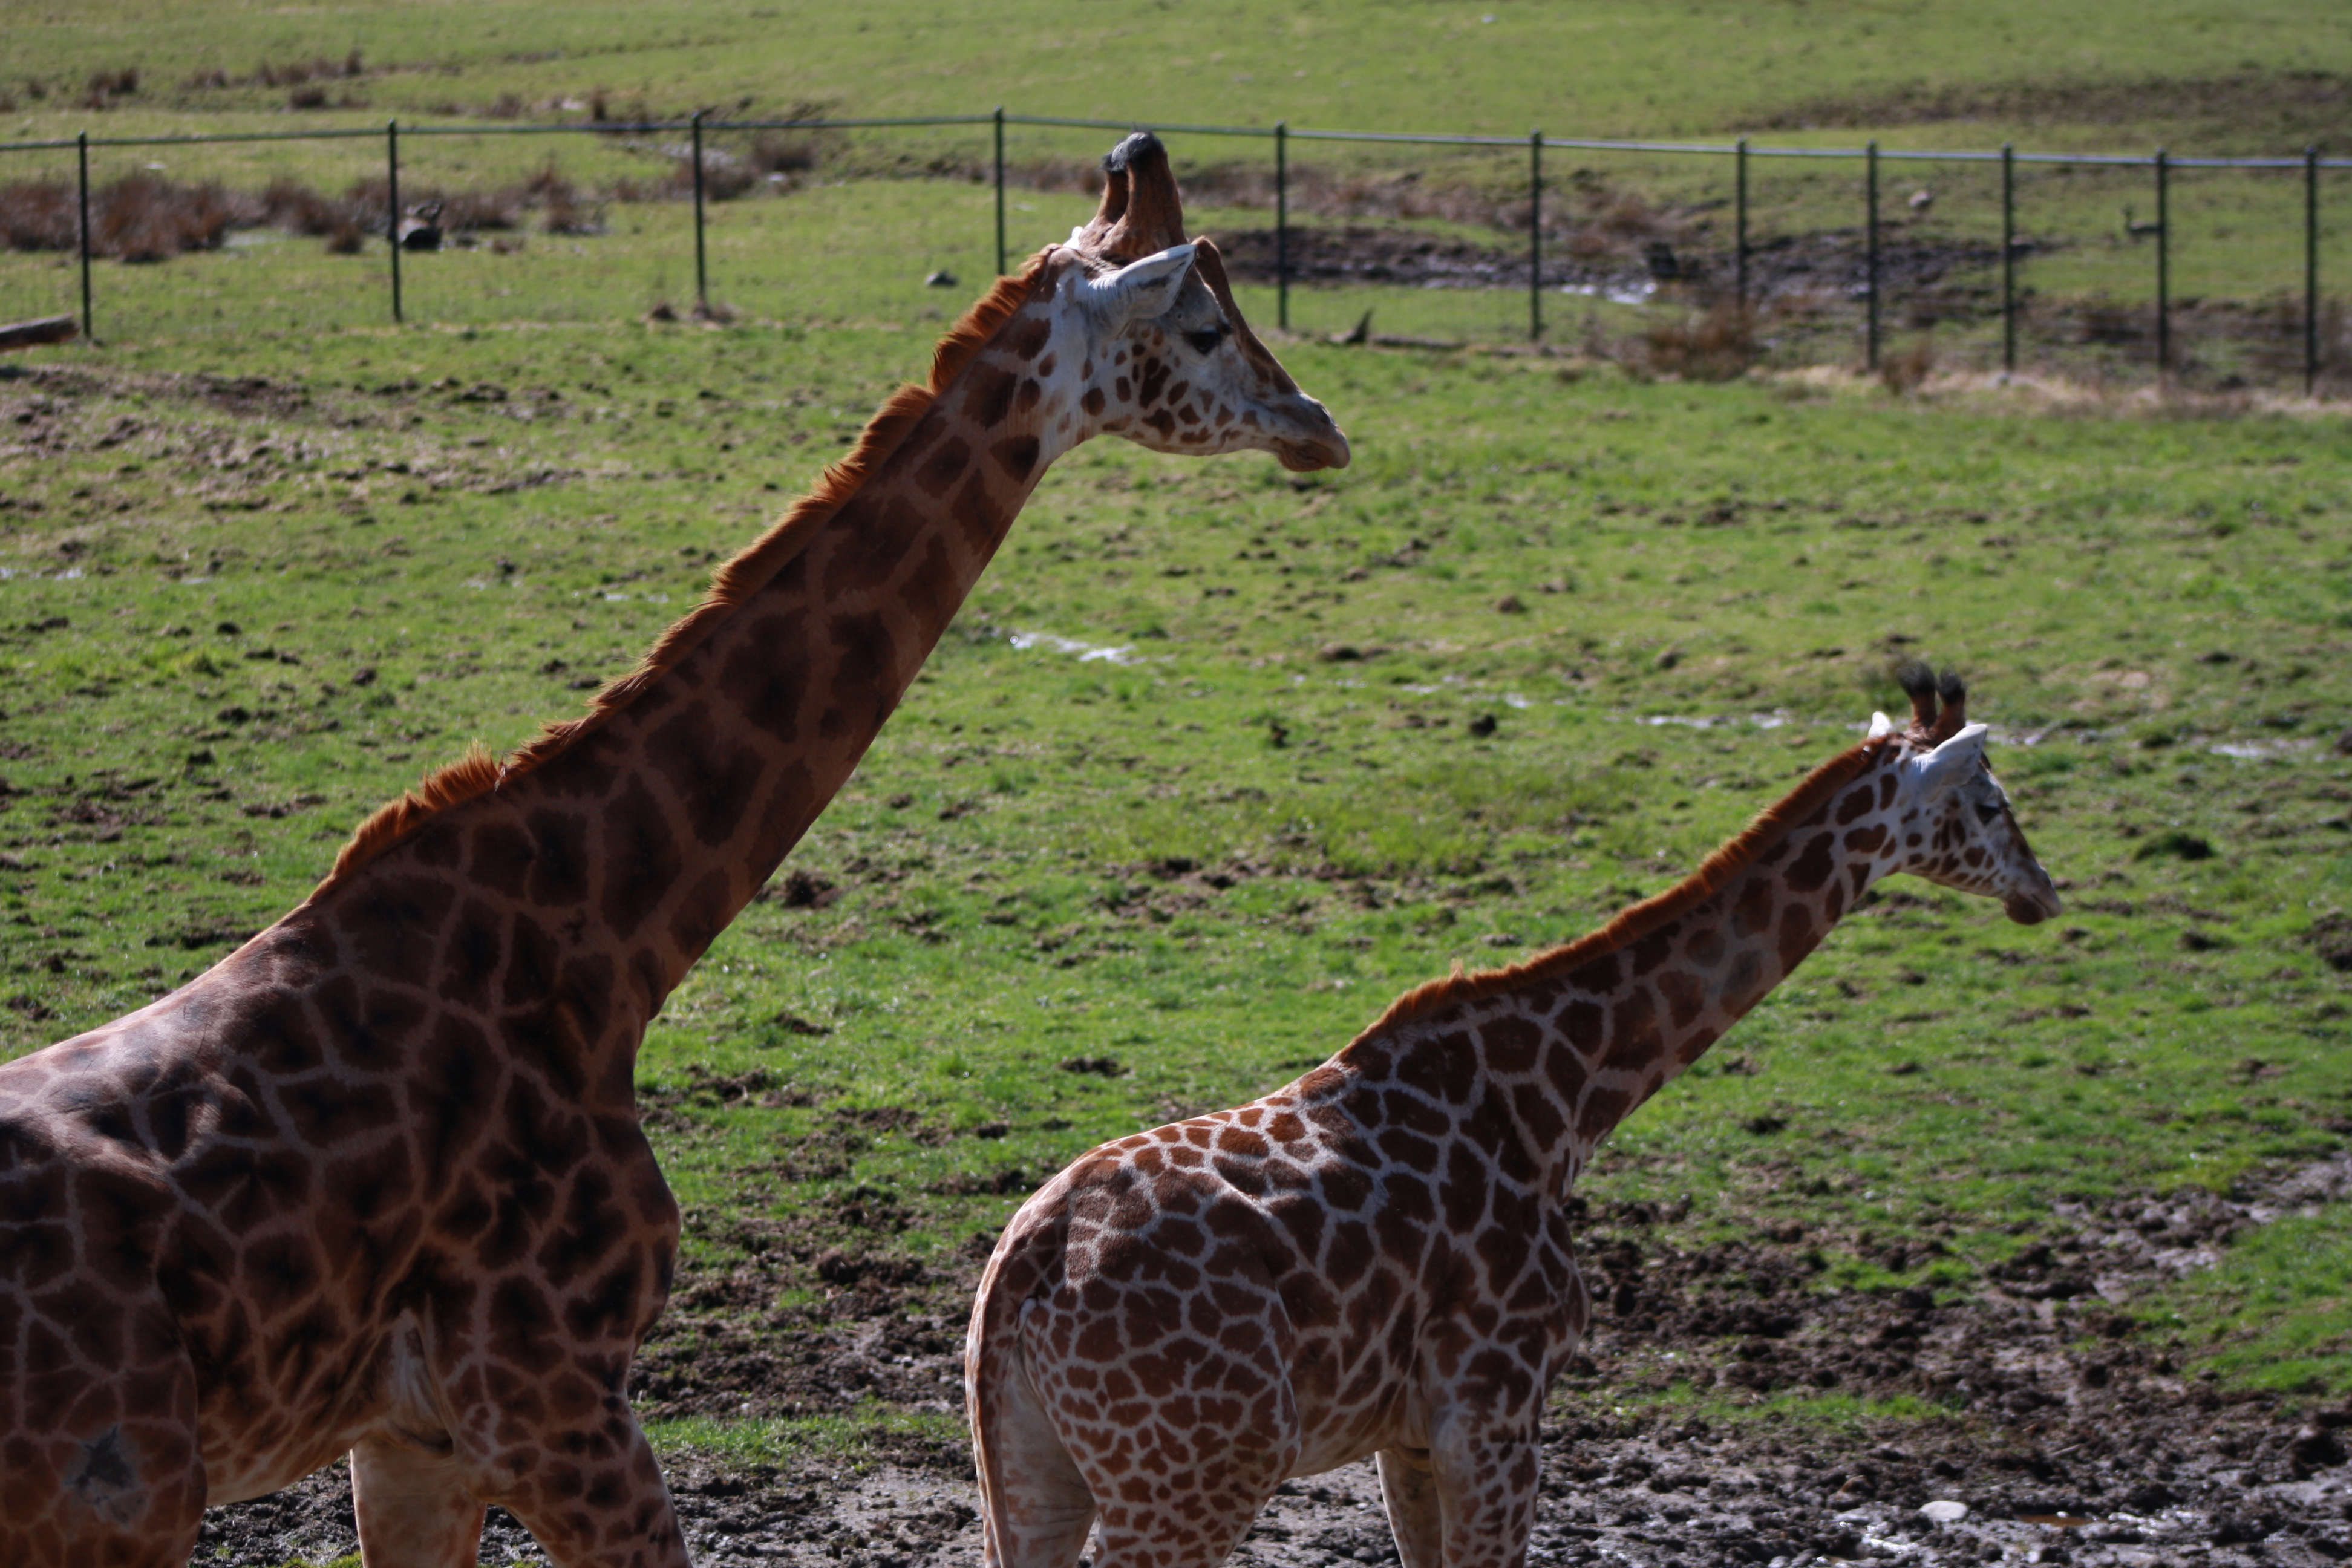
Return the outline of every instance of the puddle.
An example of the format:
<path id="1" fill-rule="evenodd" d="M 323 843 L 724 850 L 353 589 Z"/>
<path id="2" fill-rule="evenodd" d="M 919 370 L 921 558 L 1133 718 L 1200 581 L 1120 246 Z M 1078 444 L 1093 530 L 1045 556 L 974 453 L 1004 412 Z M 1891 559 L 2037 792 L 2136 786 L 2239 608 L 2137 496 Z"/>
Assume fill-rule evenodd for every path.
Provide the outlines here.
<path id="1" fill-rule="evenodd" d="M 1014 631 L 1008 636 L 1009 644 L 1016 649 L 1025 651 L 1040 649 L 1074 656 L 1083 662 L 1098 660 L 1119 665 L 1139 663 L 1139 658 L 1130 645 L 1097 646 L 1048 633 Z"/>

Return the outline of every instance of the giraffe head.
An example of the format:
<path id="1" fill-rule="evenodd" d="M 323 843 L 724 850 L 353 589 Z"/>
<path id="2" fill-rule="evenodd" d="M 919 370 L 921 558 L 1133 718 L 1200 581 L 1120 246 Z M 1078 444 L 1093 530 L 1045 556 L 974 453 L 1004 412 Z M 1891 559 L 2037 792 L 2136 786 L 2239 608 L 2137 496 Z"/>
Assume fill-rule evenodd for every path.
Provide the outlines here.
<path id="1" fill-rule="evenodd" d="M 2025 840 L 1984 753 L 1987 726 L 1965 720 L 1966 688 L 1956 673 L 1947 670 L 1939 682 L 1925 665 L 1913 661 L 1896 673 L 1913 704 L 1913 723 L 1899 732 L 1884 712 L 1873 715 L 1872 737 L 1889 737 L 1899 750 L 1889 775 L 1895 782 L 1889 806 L 1896 857 L 1892 868 L 1956 889 L 1999 899 L 2011 920 L 2030 926 L 2061 912 L 2059 894 Z"/>
<path id="2" fill-rule="evenodd" d="M 1097 216 L 1041 259 L 1057 321 L 1051 351 L 1036 362 L 1037 374 L 1066 395 L 1055 400 L 1066 412 L 1055 435 L 1063 450 L 1099 432 L 1121 435 L 1155 451 L 1192 455 L 1264 449 L 1294 471 L 1344 468 L 1350 459 L 1349 443 L 1321 403 L 1302 392 L 1251 331 L 1235 303 L 1216 248 L 1207 238 L 1186 239 L 1177 188 L 1162 144 L 1148 132 L 1123 140 L 1105 159 L 1106 187 Z"/>

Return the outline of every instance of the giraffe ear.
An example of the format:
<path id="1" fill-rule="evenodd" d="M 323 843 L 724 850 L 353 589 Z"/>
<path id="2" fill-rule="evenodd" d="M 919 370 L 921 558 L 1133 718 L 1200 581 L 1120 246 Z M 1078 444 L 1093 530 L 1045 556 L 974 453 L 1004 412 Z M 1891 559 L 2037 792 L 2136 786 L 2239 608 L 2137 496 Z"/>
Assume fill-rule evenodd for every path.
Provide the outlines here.
<path id="1" fill-rule="evenodd" d="M 1078 286 L 1088 310 L 1108 326 L 1115 329 L 1134 321 L 1152 319 L 1170 310 L 1193 268 L 1196 247 L 1190 241 L 1138 260 L 1102 277 L 1082 279 Z"/>
<path id="2" fill-rule="evenodd" d="M 1981 723 L 1969 723 L 1916 763 L 1922 785 L 1929 795 L 1938 794 L 1971 776 L 1982 762 L 1987 727 Z"/>
<path id="3" fill-rule="evenodd" d="M 1891 719 L 1882 711 L 1874 711 L 1872 716 L 1867 738 L 1871 740 L 1881 739 L 1895 732 L 1895 726 Z"/>

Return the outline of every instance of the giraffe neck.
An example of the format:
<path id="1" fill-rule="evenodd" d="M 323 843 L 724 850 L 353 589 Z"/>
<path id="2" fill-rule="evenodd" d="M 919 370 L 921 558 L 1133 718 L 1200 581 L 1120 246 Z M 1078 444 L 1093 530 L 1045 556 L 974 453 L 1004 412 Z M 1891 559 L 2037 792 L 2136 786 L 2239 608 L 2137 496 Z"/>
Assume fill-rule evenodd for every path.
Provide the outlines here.
<path id="1" fill-rule="evenodd" d="M 1908 825 L 1890 787 L 1895 752 L 1880 747 L 1859 754 L 1860 771 L 1804 800 L 1805 785 L 1720 854 L 1710 888 L 1643 927 L 1640 907 L 1601 933 L 1500 974 L 1436 984 L 1427 1003 L 1410 996 L 1341 1056 L 1362 1077 L 1389 1078 L 1487 1124 L 1490 1134 L 1507 1127 L 1546 1192 L 1562 1193 L 1612 1128 L 1687 1067 L 1794 970 L 1871 885 L 1895 863 Z M 1623 941 L 1609 938 L 1630 922 Z"/>
<path id="2" fill-rule="evenodd" d="M 1056 296 L 1046 278 L 928 400 L 905 395 L 875 422 L 864 479 L 828 511 L 801 513 L 727 570 L 760 578 L 719 586 L 713 603 L 673 629 L 642 671 L 612 689 L 593 719 L 532 747 L 496 785 L 429 812 L 389 845 L 338 869 L 305 909 L 347 936 L 374 929 L 394 907 L 413 933 L 390 947 L 363 939 L 341 951 L 414 985 L 450 994 L 449 969 L 478 965 L 485 1016 L 510 1015 L 512 1002 L 547 1015 L 579 1077 L 625 1096 L 642 1029 L 693 963 L 745 905 L 844 784 L 950 621 L 1053 457 L 1070 444 L 1083 378 L 1052 363 Z M 893 443 L 877 440 L 895 416 L 904 431 Z"/>

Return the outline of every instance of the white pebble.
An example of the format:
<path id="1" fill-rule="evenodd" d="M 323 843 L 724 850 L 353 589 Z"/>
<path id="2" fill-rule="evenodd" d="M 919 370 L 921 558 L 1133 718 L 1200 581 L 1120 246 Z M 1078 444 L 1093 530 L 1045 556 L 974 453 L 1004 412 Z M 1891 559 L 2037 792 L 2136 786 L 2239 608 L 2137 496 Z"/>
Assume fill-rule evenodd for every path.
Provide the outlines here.
<path id="1" fill-rule="evenodd" d="M 1922 1516 L 1937 1524 L 1948 1524 L 1957 1522 L 1966 1518 L 1970 1510 L 1965 1503 L 1950 1500 L 1939 1500 L 1927 1502 L 1920 1507 L 1918 1511 Z"/>

